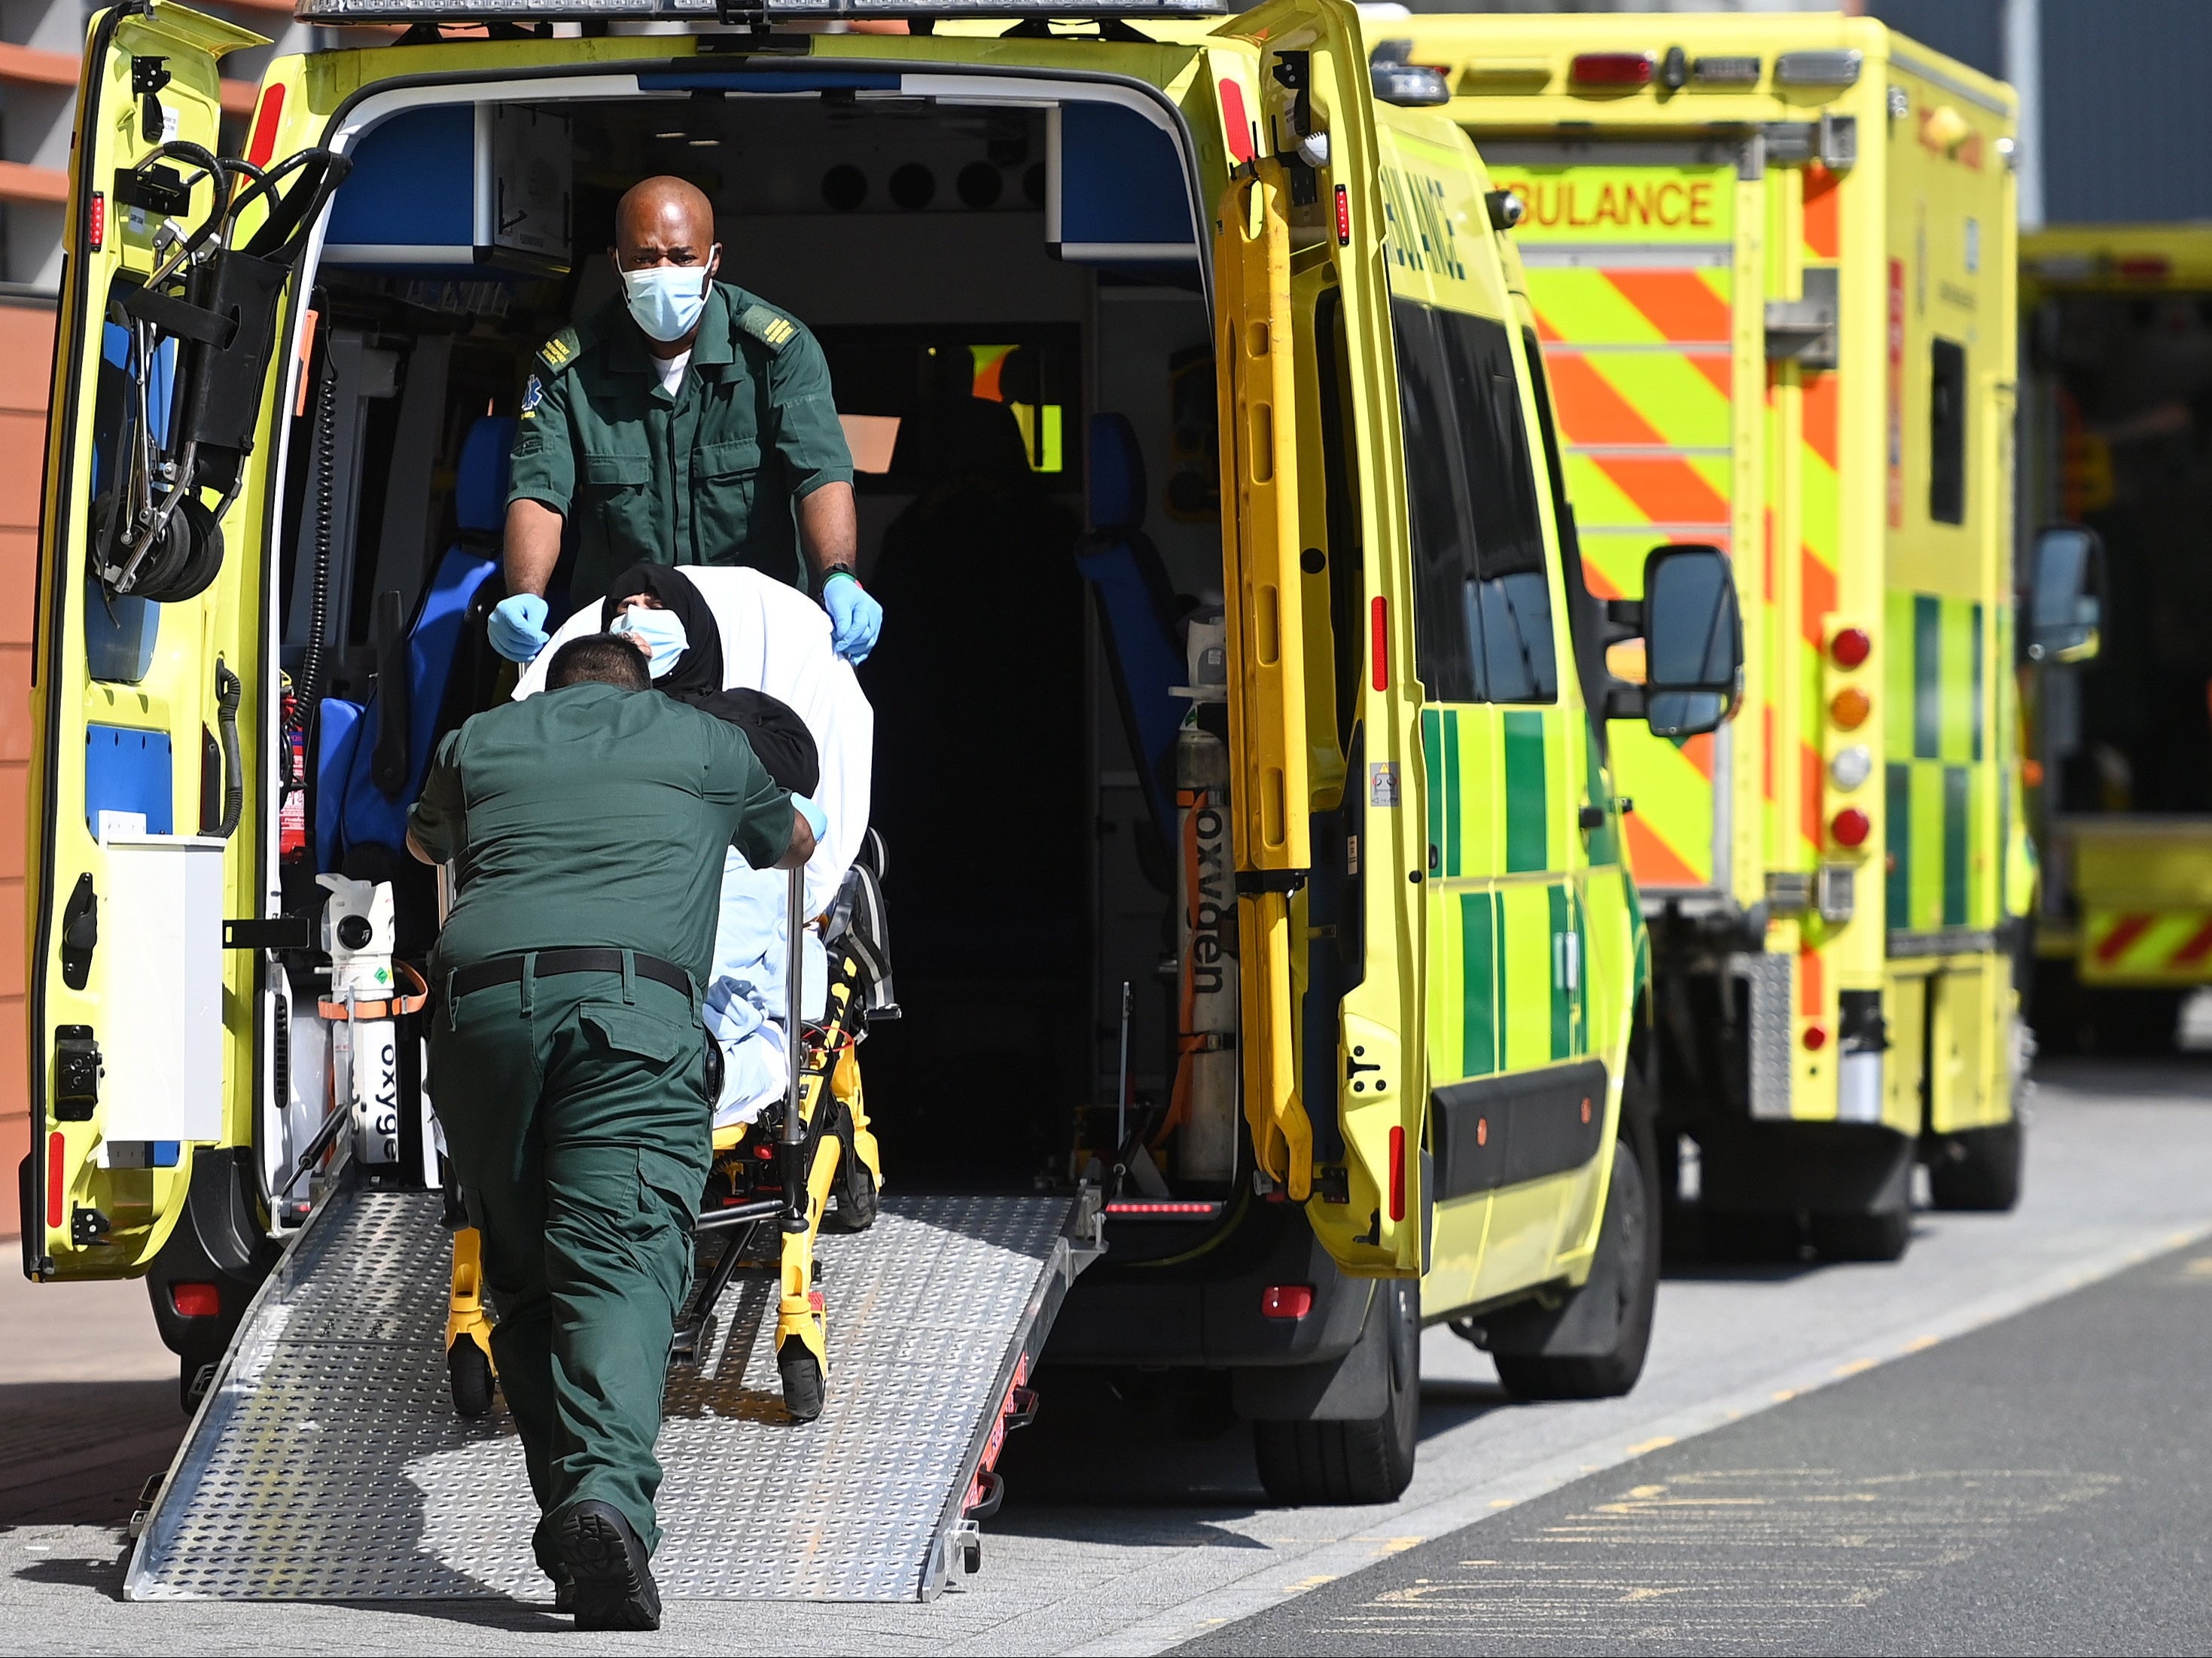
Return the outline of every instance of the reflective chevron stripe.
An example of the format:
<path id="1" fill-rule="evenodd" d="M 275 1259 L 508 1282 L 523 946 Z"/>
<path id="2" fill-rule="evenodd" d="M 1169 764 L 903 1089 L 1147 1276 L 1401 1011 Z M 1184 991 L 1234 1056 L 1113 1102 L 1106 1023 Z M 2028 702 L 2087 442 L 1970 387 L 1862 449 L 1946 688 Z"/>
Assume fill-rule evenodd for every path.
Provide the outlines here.
<path id="1" fill-rule="evenodd" d="M 2212 909 L 2185 908 L 2169 910 L 2089 910 L 2082 931 L 2077 971 L 2083 981 L 2181 984 L 2212 982 Z"/>

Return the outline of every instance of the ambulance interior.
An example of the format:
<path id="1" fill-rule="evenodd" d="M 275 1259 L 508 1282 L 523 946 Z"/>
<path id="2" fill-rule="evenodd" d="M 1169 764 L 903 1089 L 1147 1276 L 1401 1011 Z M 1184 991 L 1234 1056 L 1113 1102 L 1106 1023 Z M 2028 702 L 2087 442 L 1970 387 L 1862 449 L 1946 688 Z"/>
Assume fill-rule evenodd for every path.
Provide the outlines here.
<path id="1" fill-rule="evenodd" d="M 1221 563 L 1214 382 L 1196 213 L 1178 141 L 1133 100 L 992 104 L 904 95 L 889 76 L 774 97 L 695 85 L 653 97 L 404 107 L 362 137 L 313 272 L 313 353 L 287 437 L 278 616 L 285 672 L 340 704 L 364 705 L 408 677 L 412 780 L 394 794 L 366 757 L 331 765 L 332 702 L 305 738 L 313 833 L 283 860 L 286 909 L 319 908 L 319 870 L 396 883 L 401 954 L 420 959 L 435 928 L 434 884 L 397 845 L 430 738 L 502 695 L 512 679 L 483 641 L 503 509 L 504 452 L 538 347 L 620 292 L 606 254 L 617 197 L 640 177 L 672 172 L 701 185 L 716 204 L 724 277 L 805 320 L 823 343 L 858 468 L 860 575 L 886 608 L 883 639 L 860 675 L 877 713 L 873 822 L 885 839 L 891 963 L 903 1018 L 872 1026 L 861 1069 L 893 1189 L 1017 1189 L 1069 1177 L 1126 1134 L 1165 1142 L 1134 1184 L 1146 1194 L 1222 1195 L 1237 1176 L 1233 1036 L 1212 1046 L 1212 1150 L 1183 1156 L 1162 1128 L 1176 1089 L 1180 982 L 1194 941 L 1177 923 L 1175 762 L 1196 618 L 1198 676 L 1216 681 Z M 1225 815 L 1209 854 L 1209 963 L 1235 951 Z M 1198 724 L 1225 740 L 1226 705 L 1199 700 Z"/>

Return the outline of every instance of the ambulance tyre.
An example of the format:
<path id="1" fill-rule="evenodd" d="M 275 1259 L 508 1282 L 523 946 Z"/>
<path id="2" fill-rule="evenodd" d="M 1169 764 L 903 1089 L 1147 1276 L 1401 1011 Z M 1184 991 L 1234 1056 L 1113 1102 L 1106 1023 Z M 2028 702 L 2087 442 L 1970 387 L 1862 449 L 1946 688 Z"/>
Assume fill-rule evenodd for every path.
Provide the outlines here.
<path id="1" fill-rule="evenodd" d="M 478 1343 L 465 1334 L 455 1337 L 447 1354 L 450 1393 L 456 1415 L 465 1419 L 477 1419 L 489 1414 L 492 1407 L 494 1382 L 489 1358 Z"/>
<path id="2" fill-rule="evenodd" d="M 1911 1215 L 1909 1208 L 1871 1212 L 1814 1213 L 1809 1217 L 1810 1239 L 1816 1254 L 1826 1261 L 1893 1262 L 1904 1257 L 1911 1241 Z"/>
<path id="3" fill-rule="evenodd" d="M 824 1400 L 824 1378 L 820 1363 L 804 1342 L 793 1337 L 782 1343 L 778 1351 L 777 1358 L 786 1410 L 793 1422 L 800 1424 L 814 1421 L 821 1414 Z"/>
<path id="4" fill-rule="evenodd" d="M 1937 1140 L 1928 1165 L 1932 1206 L 1942 1212 L 2008 1212 L 2015 1207 L 2021 1196 L 2023 1148 L 2021 1125 L 2016 1121 L 1943 1135 Z"/>
<path id="5" fill-rule="evenodd" d="M 1374 1418 L 1346 1420 L 1255 1421 L 1253 1425 L 1257 1464 L 1263 1485 L 1274 1502 L 1288 1505 L 1363 1505 L 1392 1502 L 1403 1493 L 1412 1479 L 1418 1448 L 1419 1408 L 1419 1318 L 1417 1281 L 1388 1280 L 1377 1285 L 1368 1317 L 1382 1317 L 1389 1364 L 1389 1401 L 1385 1412 Z"/>
<path id="6" fill-rule="evenodd" d="M 1615 1142 L 1612 1172 L 1591 1277 L 1565 1307 L 1542 1318 L 1550 1327 L 1548 1339 L 1539 1338 L 1534 1326 L 1517 1340 L 1508 1319 L 1500 1319 L 1492 1327 L 1491 1343 L 1499 1378 L 1510 1394 L 1523 1400 L 1600 1399 L 1623 1396 L 1634 1388 L 1644 1367 L 1653 1324 L 1660 1261 L 1656 1205 L 1653 1200 L 1649 1163 L 1626 1139 Z M 1594 1323 L 1604 1345 L 1595 1351 L 1574 1351 Z M 1498 1351 L 1524 1342 L 1530 1351 Z M 1544 1345 L 1569 1347 L 1567 1351 L 1543 1351 Z M 1582 1303 L 1592 1296 L 1600 1299 L 1591 1307 Z"/>

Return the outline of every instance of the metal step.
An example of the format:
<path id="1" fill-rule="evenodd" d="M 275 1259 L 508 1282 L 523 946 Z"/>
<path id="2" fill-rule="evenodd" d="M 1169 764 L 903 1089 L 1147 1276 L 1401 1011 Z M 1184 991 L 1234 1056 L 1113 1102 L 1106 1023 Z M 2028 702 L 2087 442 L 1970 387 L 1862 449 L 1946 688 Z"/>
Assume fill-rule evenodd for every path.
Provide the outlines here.
<path id="1" fill-rule="evenodd" d="M 666 1473 L 657 1506 L 665 1535 L 653 1567 L 665 1598 L 890 1601 L 931 1598 L 956 1577 L 973 1527 L 962 1509 L 1011 1385 L 1033 1364 L 1069 1282 L 1096 1255 L 1096 1218 L 1064 1197 L 888 1198 L 870 1231 L 820 1240 L 832 1364 L 823 1414 L 803 1427 L 785 1418 L 774 1352 L 774 1284 L 743 1279 L 726 1296 L 700 1365 L 672 1373 L 658 1451 Z M 550 1601 L 528 1548 L 535 1518 L 520 1447 L 503 1406 L 475 1423 L 453 1413 L 442 1351 L 449 1248 L 436 1194 L 339 1191 L 325 1200 L 259 1293 L 146 1520 L 125 1582 L 126 1599 L 380 1600 L 500 1597 Z"/>

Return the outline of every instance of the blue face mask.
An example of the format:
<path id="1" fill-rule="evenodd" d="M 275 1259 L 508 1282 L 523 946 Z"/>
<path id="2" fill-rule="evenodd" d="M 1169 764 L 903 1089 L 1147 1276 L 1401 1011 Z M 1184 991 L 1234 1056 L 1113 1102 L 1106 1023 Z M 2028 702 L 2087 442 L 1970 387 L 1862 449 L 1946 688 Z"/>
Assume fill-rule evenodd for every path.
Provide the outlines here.
<path id="1" fill-rule="evenodd" d="M 689 647 L 688 635 L 681 618 L 672 611 L 634 605 L 620 613 L 607 630 L 613 635 L 635 637 L 647 644 L 650 653 L 648 670 L 651 677 L 657 680 L 669 672 Z"/>
<path id="2" fill-rule="evenodd" d="M 702 313 L 713 267 L 659 265 L 622 273 L 628 309 L 641 330 L 654 340 L 667 343 L 682 338 L 696 327 Z"/>

